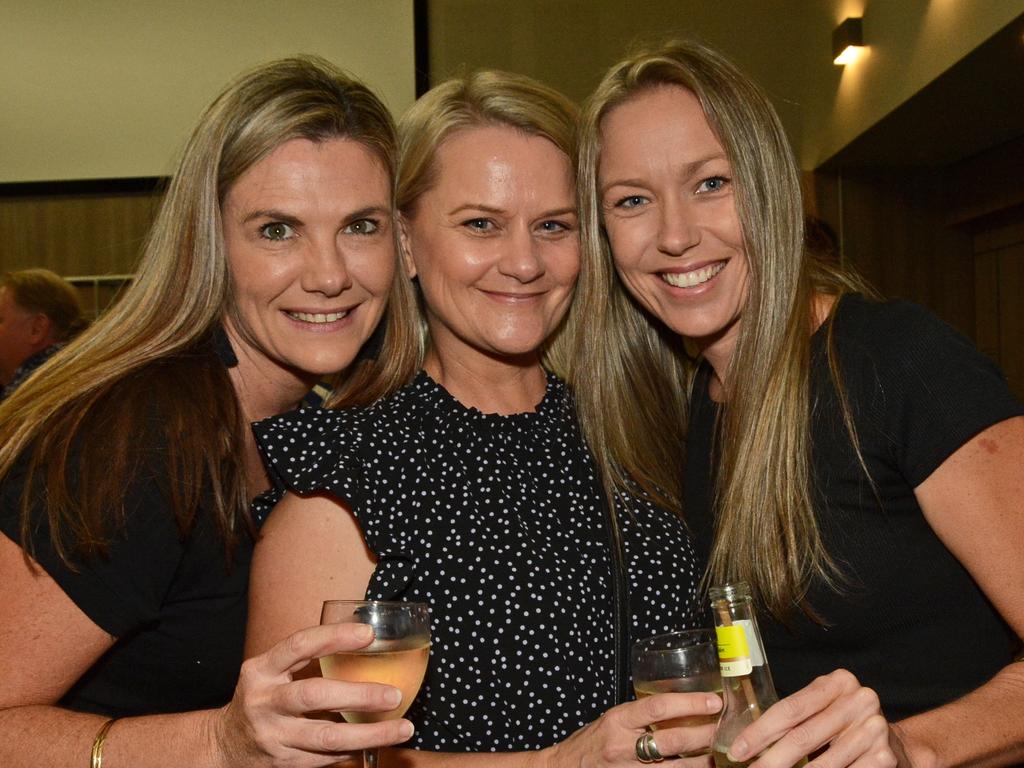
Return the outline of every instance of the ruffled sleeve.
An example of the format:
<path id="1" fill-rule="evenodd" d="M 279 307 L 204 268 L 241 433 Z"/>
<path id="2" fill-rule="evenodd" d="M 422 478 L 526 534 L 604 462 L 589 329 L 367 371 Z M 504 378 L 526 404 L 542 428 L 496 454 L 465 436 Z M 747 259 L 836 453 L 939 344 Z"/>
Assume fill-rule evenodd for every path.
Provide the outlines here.
<path id="1" fill-rule="evenodd" d="M 259 422 L 252 427 L 273 486 L 253 502 L 253 513 L 258 525 L 262 525 L 286 491 L 304 494 L 324 492 L 345 504 L 358 521 L 367 545 L 379 561 L 367 590 L 367 596 L 374 599 L 394 599 L 401 597 L 415 576 L 415 555 L 400 537 L 396 537 L 381 501 L 382 488 L 380 446 L 388 443 L 381 436 L 380 412 L 376 409 L 329 410 L 318 408 L 305 408 Z"/>
<path id="2" fill-rule="evenodd" d="M 252 428 L 272 483 L 271 489 L 260 496 L 253 505 L 257 523 L 262 524 L 273 507 L 288 490 L 303 494 L 325 491 L 353 509 L 361 508 L 366 487 L 363 475 L 363 462 L 360 451 L 365 435 L 366 412 L 361 410 L 332 411 L 319 408 L 305 408 L 258 422 Z"/>

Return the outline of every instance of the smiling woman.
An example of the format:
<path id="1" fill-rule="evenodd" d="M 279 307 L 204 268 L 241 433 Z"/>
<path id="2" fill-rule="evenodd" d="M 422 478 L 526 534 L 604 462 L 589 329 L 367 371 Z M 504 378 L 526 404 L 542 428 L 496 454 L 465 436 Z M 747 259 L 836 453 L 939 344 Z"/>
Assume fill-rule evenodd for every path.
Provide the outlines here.
<path id="1" fill-rule="evenodd" d="M 1024 512 L 1019 501 L 1024 493 L 1024 410 L 995 368 L 972 345 L 925 310 L 905 302 L 880 300 L 853 274 L 806 251 L 798 171 L 778 117 L 762 90 L 720 54 L 700 44 L 681 41 L 642 51 L 612 67 L 592 97 L 582 119 L 580 166 L 584 278 L 573 333 L 579 362 L 572 373 L 584 426 L 601 468 L 621 488 L 639 482 L 653 494 L 671 494 L 682 507 L 714 584 L 749 582 L 775 683 L 786 698 L 746 728 L 729 749 L 729 764 L 757 759 L 758 766 L 791 766 L 809 755 L 830 766 L 1017 764 L 1024 758 L 1024 718 L 992 718 L 992 712 L 1024 711 L 1024 665 L 1011 663 L 1024 633 Z"/>
<path id="2" fill-rule="evenodd" d="M 392 221 L 391 185 L 387 167 L 363 144 L 346 138 L 318 142 L 294 138 L 280 145 L 241 176 L 227 195 L 222 206 L 224 237 L 231 276 L 231 306 L 224 325 L 242 369 L 252 367 L 248 377 L 287 385 L 287 379 L 300 375 L 307 390 L 321 377 L 341 370 L 353 359 L 381 316 L 395 274 L 395 240 Z"/>
<path id="3" fill-rule="evenodd" d="M 620 493 L 632 514 L 613 517 L 564 382 L 549 368 L 579 271 L 579 240 L 573 164 L 576 109 L 560 94 L 527 78 L 500 72 L 482 72 L 439 85 L 419 100 L 400 122 L 400 167 L 397 194 L 405 266 L 419 286 L 423 325 L 422 369 L 408 385 L 366 409 L 292 413 L 256 426 L 258 440 L 284 497 L 270 515 L 254 557 L 248 650 L 259 653 L 316 617 L 323 599 L 373 597 L 424 601 L 432 607 L 431 656 L 423 689 L 407 713 L 418 728 L 402 764 L 530 765 L 574 766 L 592 758 L 604 763 L 635 763 L 634 745 L 649 718 L 650 701 L 623 703 L 629 692 L 627 652 L 633 639 L 699 623 L 693 546 L 681 518 L 643 498 Z M 712 696 L 687 699 L 677 715 L 714 712 L 719 700 Z"/>
<path id="4" fill-rule="evenodd" d="M 0 609 L 0 759 L 4 766 L 63 766 L 90 762 L 137 766 L 317 766 L 335 763 L 345 750 L 396 743 L 412 733 L 406 721 L 351 726 L 302 718 L 312 701 L 325 709 L 390 710 L 398 693 L 387 686 L 292 680 L 291 671 L 319 655 L 366 646 L 372 635 L 352 625 L 312 626 L 241 666 L 249 564 L 255 535 L 248 504 L 269 482 L 247 423 L 295 407 L 311 386 L 327 375 L 354 397 L 375 397 L 371 381 L 385 388 L 411 367 L 414 303 L 397 269 L 391 196 L 396 139 L 389 112 L 369 90 L 320 59 L 298 58 L 273 62 L 238 78 L 211 104 L 192 133 L 164 201 L 132 286 L 116 306 L 39 370 L 0 407 L 0 581 L 6 590 Z M 386 310 L 382 347 L 376 358 L 353 362 Z"/>

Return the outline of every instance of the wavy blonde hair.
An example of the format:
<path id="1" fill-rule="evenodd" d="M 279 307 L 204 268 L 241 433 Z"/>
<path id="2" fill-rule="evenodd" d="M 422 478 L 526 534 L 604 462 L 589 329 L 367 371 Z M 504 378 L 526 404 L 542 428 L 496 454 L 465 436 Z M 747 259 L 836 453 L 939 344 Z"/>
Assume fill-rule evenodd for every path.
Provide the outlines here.
<path id="1" fill-rule="evenodd" d="M 56 552 L 68 564 L 70 552 L 103 553 L 113 526 L 123 525 L 125 483 L 138 473 L 137 440 L 157 439 L 167 459 L 157 472 L 173 480 L 168 487 L 181 531 L 191 528 L 205 488 L 212 494 L 216 522 L 229 556 L 236 535 L 246 528 L 248 502 L 241 462 L 245 426 L 236 395 L 223 365 L 217 362 L 212 340 L 224 315 L 232 308 L 230 280 L 222 234 L 221 205 L 232 185 L 250 168 L 287 140 L 301 138 L 319 142 L 341 137 L 366 145 L 394 180 L 396 149 L 393 122 L 385 106 L 370 90 L 323 59 L 297 56 L 260 66 L 236 78 L 207 108 L 190 136 L 147 241 L 135 279 L 118 303 L 0 405 L 0 480 L 7 480 L 23 459 L 22 541 L 28 552 L 31 498 L 43 488 L 51 536 Z M 348 370 L 338 381 L 341 392 L 357 390 L 364 399 L 375 395 L 362 384 L 372 380 L 382 389 L 408 369 L 408 337 L 414 307 L 407 285 L 395 273 L 381 354 Z"/>
<path id="2" fill-rule="evenodd" d="M 494 70 L 481 70 L 445 81 L 424 94 L 402 117 L 398 122 L 399 158 L 396 203 L 398 211 L 407 218 L 414 214 L 417 201 L 436 184 L 438 172 L 437 153 L 442 144 L 456 132 L 470 128 L 488 126 L 505 126 L 548 139 L 574 163 L 577 155 L 576 132 L 579 108 L 557 90 L 526 76 Z M 556 341 L 561 334 L 557 331 L 546 343 L 543 355 L 545 365 L 557 371 L 564 367 L 565 350 Z M 420 364 L 427 345 L 426 325 L 421 311 Z"/>
<path id="3" fill-rule="evenodd" d="M 582 423 L 604 476 L 616 487 L 628 489 L 633 483 L 662 503 L 681 511 L 683 462 L 690 394 L 696 362 L 686 354 L 683 340 L 642 309 L 629 295 L 617 277 L 601 219 L 598 183 L 602 119 L 614 108 L 652 89 L 673 86 L 687 89 L 699 99 L 709 124 L 724 149 L 732 168 L 737 208 L 750 275 L 742 326 L 726 380 L 736 382 L 719 423 L 715 542 L 710 556 L 709 577 L 715 582 L 745 580 L 774 615 L 785 616 L 794 605 L 801 605 L 812 577 L 835 585 L 837 569 L 823 546 L 813 507 L 810 467 L 809 404 L 810 334 L 813 326 L 812 301 L 816 291 L 835 294 L 864 288 L 854 276 L 805 258 L 802 200 L 797 168 L 784 130 L 769 100 L 757 86 L 716 51 L 695 42 L 674 42 L 639 52 L 610 69 L 584 109 L 580 135 L 579 183 L 583 258 L 577 312 L 570 327 L 575 357 L 570 377 L 576 391 Z"/>

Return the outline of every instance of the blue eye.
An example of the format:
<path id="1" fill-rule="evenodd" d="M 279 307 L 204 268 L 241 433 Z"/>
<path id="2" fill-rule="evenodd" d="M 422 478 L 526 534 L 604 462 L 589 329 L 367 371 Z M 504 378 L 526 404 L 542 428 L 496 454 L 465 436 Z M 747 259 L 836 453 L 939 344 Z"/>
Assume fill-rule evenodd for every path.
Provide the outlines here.
<path id="1" fill-rule="evenodd" d="M 570 225 L 564 222 L 553 220 L 549 220 L 539 223 L 539 229 L 545 233 L 559 233 L 569 231 L 573 228 Z"/>
<path id="2" fill-rule="evenodd" d="M 720 176 L 714 176 L 702 181 L 698 187 L 698 192 L 714 192 L 719 191 L 725 187 L 729 181 L 727 178 Z"/>
<path id="3" fill-rule="evenodd" d="M 493 229 L 493 222 L 485 218 L 475 218 L 463 222 L 463 225 L 471 229 L 481 232 L 486 232 Z"/>
<path id="4" fill-rule="evenodd" d="M 289 239 L 295 236 L 295 230 L 291 225 L 281 222 L 271 222 L 260 227 L 260 236 L 272 241 L 281 241 Z"/>
<path id="5" fill-rule="evenodd" d="M 360 219 L 347 225 L 343 231 L 347 234 L 367 235 L 372 234 L 377 232 L 379 228 L 379 222 L 372 219 Z"/>
<path id="6" fill-rule="evenodd" d="M 646 198 L 640 195 L 631 195 L 619 200 L 615 205 L 615 207 L 626 209 L 631 209 L 639 207 L 649 201 Z"/>

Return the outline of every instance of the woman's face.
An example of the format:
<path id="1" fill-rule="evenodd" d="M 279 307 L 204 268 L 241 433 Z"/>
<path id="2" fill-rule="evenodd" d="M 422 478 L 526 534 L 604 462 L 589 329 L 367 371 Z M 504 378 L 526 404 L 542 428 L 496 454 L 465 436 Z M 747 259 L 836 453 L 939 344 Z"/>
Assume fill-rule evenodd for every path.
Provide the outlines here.
<path id="1" fill-rule="evenodd" d="M 389 174 L 375 155 L 361 143 L 342 138 L 316 143 L 303 139 L 288 140 L 245 172 L 231 188 L 222 205 L 223 230 L 232 285 L 233 311 L 228 311 L 224 324 L 241 364 L 250 363 L 271 382 L 283 374 L 310 382 L 349 365 L 380 319 L 394 274 L 395 256 Z"/>
<path id="2" fill-rule="evenodd" d="M 409 270 L 419 276 L 434 353 L 499 357 L 533 356 L 563 318 L 570 302 L 579 267 L 578 223 L 572 171 L 569 159 L 551 141 L 503 126 L 470 128 L 449 136 L 436 151 L 437 183 L 416 201 L 414 212 L 404 223 L 404 242 Z"/>
<path id="3" fill-rule="evenodd" d="M 732 170 L 721 143 L 713 133 L 694 93 L 677 86 L 661 86 L 643 92 L 611 110 L 601 121 L 601 157 L 598 178 L 598 200 L 618 273 L 632 296 L 676 333 L 693 340 L 710 356 L 731 357 L 747 292 L 748 265 L 735 204 Z"/>

